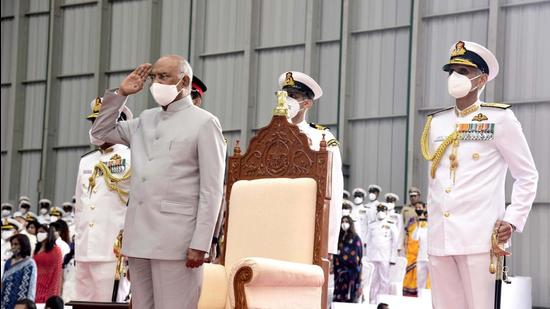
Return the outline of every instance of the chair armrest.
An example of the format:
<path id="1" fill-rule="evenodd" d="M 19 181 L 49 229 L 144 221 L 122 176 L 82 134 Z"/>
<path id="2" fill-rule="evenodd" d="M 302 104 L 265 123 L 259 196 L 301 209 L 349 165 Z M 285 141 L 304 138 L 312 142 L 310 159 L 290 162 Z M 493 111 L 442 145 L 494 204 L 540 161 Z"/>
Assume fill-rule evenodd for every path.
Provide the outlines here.
<path id="1" fill-rule="evenodd" d="M 317 265 L 297 263 L 265 258 L 251 257 L 242 259 L 235 264 L 230 274 L 230 295 L 231 305 L 237 308 L 242 308 L 256 304 L 263 303 L 267 303 L 272 304 L 276 301 L 278 305 L 282 305 L 282 299 L 295 308 L 302 308 L 302 304 L 311 304 L 304 307 L 316 308 L 318 302 L 319 308 L 322 296 L 322 289 L 324 281 L 324 274 L 322 268 Z"/>
<path id="2" fill-rule="evenodd" d="M 201 294 L 199 300 L 198 308 L 210 308 L 208 309 L 218 308 L 222 309 L 226 307 L 227 297 L 227 281 L 225 268 L 223 265 L 206 263 L 203 266 L 203 282 L 201 290 Z"/>

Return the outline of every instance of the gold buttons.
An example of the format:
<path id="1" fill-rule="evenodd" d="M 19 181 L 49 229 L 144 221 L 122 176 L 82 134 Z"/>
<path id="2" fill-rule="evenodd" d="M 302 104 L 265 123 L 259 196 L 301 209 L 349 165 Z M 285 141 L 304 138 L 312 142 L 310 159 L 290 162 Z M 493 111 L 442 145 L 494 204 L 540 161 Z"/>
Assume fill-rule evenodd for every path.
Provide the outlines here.
<path id="1" fill-rule="evenodd" d="M 90 228 L 94 227 L 94 223 L 92 222 L 90 222 L 89 225 Z"/>
<path id="2" fill-rule="evenodd" d="M 446 211 L 445 210 L 444 215 L 445 217 L 449 217 L 450 215 L 450 213 Z"/>
<path id="3" fill-rule="evenodd" d="M 90 208 L 92 210 L 93 210 L 97 207 L 95 205 L 91 205 Z"/>
<path id="4" fill-rule="evenodd" d="M 450 193 L 451 192 L 451 188 L 449 187 L 448 186 L 445 190 L 446 193 Z"/>
<path id="5" fill-rule="evenodd" d="M 479 153 L 473 153 L 472 155 L 472 159 L 476 161 L 479 160 L 480 156 Z"/>

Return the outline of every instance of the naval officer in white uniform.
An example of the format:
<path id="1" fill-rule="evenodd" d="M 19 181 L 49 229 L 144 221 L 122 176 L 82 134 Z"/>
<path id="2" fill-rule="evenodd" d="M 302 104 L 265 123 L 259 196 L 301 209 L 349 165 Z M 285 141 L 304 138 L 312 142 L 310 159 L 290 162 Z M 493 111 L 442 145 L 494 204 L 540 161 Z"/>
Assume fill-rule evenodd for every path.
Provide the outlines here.
<path id="1" fill-rule="evenodd" d="M 460 41 L 450 47 L 450 61 L 442 68 L 448 72 L 448 93 L 456 99 L 454 106 L 434 113 L 428 116 L 421 139 L 422 154 L 429 163 L 428 212 L 430 216 L 428 235 L 428 247 L 432 292 L 434 308 L 457 309 L 484 309 L 493 308 L 495 277 L 489 273 L 491 238 L 494 229 L 498 233 L 499 243 L 506 243 L 511 237 L 513 231 L 521 232 L 524 228 L 537 188 L 538 174 L 528 145 L 519 122 L 507 104 L 486 103 L 479 101 L 479 95 L 486 83 L 497 76 L 499 69 L 496 57 L 486 48 L 474 42 Z M 508 169 L 514 180 L 509 206 L 505 207 L 505 180 Z"/>
<path id="2" fill-rule="evenodd" d="M 76 299 L 81 301 L 110 302 L 115 278 L 116 258 L 113 252 L 113 246 L 119 233 L 123 228 L 130 185 L 131 167 L 130 149 L 124 145 L 115 145 L 91 138 L 90 142 L 99 148 L 83 155 L 80 161 L 75 190 L 75 215 L 74 219 L 75 237 L 75 251 L 76 271 L 75 275 Z M 99 114 L 102 103 L 100 97 L 92 101 L 92 113 L 86 117 L 93 123 Z M 134 117 L 128 108 L 124 107 L 118 120 L 130 120 Z"/>
<path id="3" fill-rule="evenodd" d="M 287 102 L 289 111 L 288 117 L 291 122 L 299 127 L 301 132 L 307 135 L 310 141 L 310 148 L 318 151 L 324 134 L 327 145 L 327 149 L 332 155 L 332 182 L 330 206 L 329 211 L 328 242 L 328 253 L 333 254 L 338 254 L 338 238 L 340 230 L 342 212 L 343 190 L 344 192 L 341 155 L 339 148 L 339 143 L 330 131 L 325 127 L 312 123 L 307 124 L 307 111 L 313 106 L 313 102 L 322 96 L 322 89 L 316 81 L 305 73 L 294 71 L 288 71 L 280 75 L 279 80 L 279 87 L 283 90 L 288 92 Z"/>

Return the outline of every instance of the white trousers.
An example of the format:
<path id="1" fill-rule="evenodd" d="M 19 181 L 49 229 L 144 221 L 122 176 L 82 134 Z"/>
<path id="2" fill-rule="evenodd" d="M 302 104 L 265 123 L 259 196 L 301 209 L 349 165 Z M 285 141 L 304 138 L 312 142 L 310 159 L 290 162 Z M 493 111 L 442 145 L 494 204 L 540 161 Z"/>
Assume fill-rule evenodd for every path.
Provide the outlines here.
<path id="1" fill-rule="evenodd" d="M 490 274 L 489 269 L 490 260 L 489 253 L 482 253 L 482 254 L 447 256 L 430 256 L 429 268 L 431 283 L 433 309 L 489 309 L 494 307 L 494 295 L 495 275 Z"/>
<path id="2" fill-rule="evenodd" d="M 132 286 L 132 309 L 170 309 L 174 308 L 185 309 L 196 309 L 198 304 L 202 284 L 203 272 L 203 268 L 187 268 L 184 260 L 159 260 L 135 258 L 129 257 L 129 262 L 130 278 Z"/>
<path id="3" fill-rule="evenodd" d="M 76 296 L 75 300 L 83 301 L 106 302 L 111 302 L 114 280 L 114 276 L 116 265 L 116 261 L 108 262 L 84 262 L 76 261 L 76 275 L 75 273 L 76 281 Z"/>
<path id="4" fill-rule="evenodd" d="M 429 271 L 428 266 L 428 262 L 426 261 L 417 261 L 416 265 L 417 273 L 417 288 L 420 289 L 425 289 L 426 287 Z"/>
<path id="5" fill-rule="evenodd" d="M 370 293 L 370 303 L 377 303 L 377 298 L 379 294 L 389 294 L 390 290 L 390 266 L 389 262 L 385 262 L 371 261 L 374 266 L 374 270 Z"/>

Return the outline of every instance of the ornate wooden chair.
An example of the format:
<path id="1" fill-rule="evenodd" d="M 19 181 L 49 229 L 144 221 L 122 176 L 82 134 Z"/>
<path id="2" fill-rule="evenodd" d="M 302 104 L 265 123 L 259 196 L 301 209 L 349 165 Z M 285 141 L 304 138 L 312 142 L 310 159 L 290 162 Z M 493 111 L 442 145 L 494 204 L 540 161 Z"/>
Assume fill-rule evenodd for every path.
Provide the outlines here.
<path id="1" fill-rule="evenodd" d="M 318 152 L 310 149 L 308 137 L 300 132 L 298 127 L 288 122 L 286 116 L 286 92 L 278 92 L 278 102 L 271 122 L 253 137 L 246 153 L 242 154 L 238 142 L 234 149 L 234 154 L 229 158 L 226 193 L 227 209 L 225 215 L 225 240 L 222 249 L 221 265 L 206 264 L 204 268 L 204 281 L 199 308 L 327 308 L 327 282 L 329 266 L 327 255 L 327 229 L 330 194 L 330 170 L 331 158 L 323 138 Z"/>

